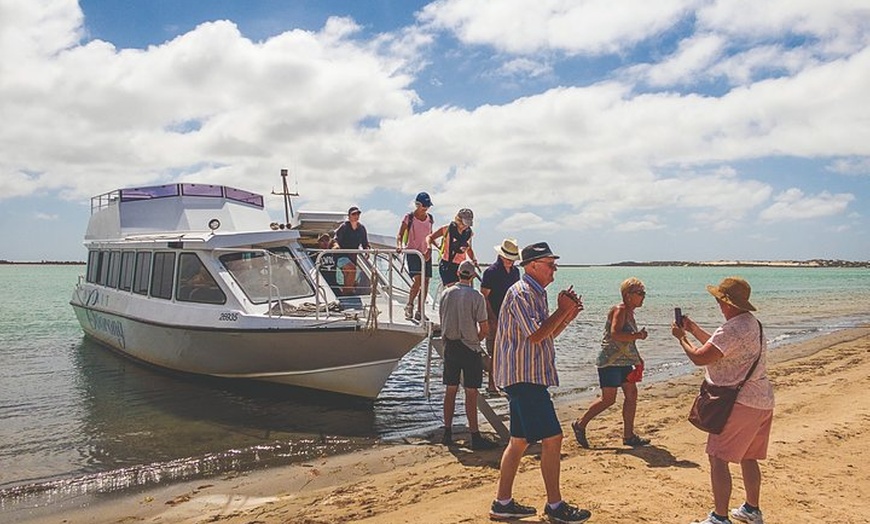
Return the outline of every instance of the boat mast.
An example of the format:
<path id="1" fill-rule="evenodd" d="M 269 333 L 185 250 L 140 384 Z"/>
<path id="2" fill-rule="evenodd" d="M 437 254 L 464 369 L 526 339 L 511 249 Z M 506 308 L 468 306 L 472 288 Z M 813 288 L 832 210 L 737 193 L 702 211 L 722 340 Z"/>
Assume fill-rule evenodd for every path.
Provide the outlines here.
<path id="1" fill-rule="evenodd" d="M 287 228 L 291 227 L 291 219 L 294 215 L 291 198 L 293 196 L 298 196 L 298 193 L 290 193 L 289 190 L 287 181 L 288 169 L 281 169 L 280 174 L 282 178 L 282 185 L 283 189 L 281 193 L 276 193 L 273 189 L 272 194 L 282 196 L 284 200 L 285 214 L 285 224 Z"/>

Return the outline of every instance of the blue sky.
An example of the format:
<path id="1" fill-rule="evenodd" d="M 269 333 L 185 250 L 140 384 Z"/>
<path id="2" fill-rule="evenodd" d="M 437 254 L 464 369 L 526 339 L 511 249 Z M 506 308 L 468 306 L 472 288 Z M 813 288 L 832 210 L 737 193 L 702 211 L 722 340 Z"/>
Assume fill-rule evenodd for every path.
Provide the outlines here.
<path id="1" fill-rule="evenodd" d="M 508 235 L 525 244 L 546 239 L 567 262 L 600 264 L 630 260 L 870 259 L 870 6 L 866 1 L 632 0 L 613 2 L 574 0 L 339 1 L 195 0 L 126 1 L 0 0 L 0 260 L 85 260 L 81 239 L 87 222 L 90 197 L 116 188 L 182 181 L 225 184 L 267 194 L 280 183 L 279 170 L 287 167 L 301 196 L 295 207 L 342 210 L 357 203 L 369 229 L 392 234 L 418 191 L 429 190 L 437 223 L 446 223 L 461 206 L 475 210 L 475 246 L 483 261 L 493 259 L 492 246 Z M 281 217 L 281 199 L 266 198 L 276 219 Z"/>

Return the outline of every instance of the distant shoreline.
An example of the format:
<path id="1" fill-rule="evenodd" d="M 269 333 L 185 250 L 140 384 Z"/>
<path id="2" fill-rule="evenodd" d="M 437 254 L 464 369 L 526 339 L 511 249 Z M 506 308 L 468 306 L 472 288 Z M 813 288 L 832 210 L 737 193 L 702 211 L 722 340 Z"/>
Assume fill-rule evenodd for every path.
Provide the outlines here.
<path id="1" fill-rule="evenodd" d="M 622 266 L 633 267 L 637 266 L 654 267 L 660 266 L 665 267 L 674 266 L 683 267 L 797 267 L 818 268 L 823 267 L 828 268 L 870 268 L 870 261 L 853 261 L 824 259 L 800 260 L 773 260 L 769 261 L 759 260 L 726 260 L 697 262 L 679 261 L 662 261 L 640 262 L 628 261 L 611 264 L 606 266 Z"/>
<path id="2" fill-rule="evenodd" d="M 83 261 L 16 261 L 0 260 L 0 265 L 84 265 L 87 264 Z"/>

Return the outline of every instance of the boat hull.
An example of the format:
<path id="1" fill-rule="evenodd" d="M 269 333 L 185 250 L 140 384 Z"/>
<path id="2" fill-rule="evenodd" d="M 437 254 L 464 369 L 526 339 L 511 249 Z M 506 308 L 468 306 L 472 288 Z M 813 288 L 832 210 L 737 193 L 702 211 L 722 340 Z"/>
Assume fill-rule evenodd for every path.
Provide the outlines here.
<path id="1" fill-rule="evenodd" d="M 83 331 L 90 337 L 129 357 L 157 366 L 176 371 L 226 378 L 256 380 L 316 389 L 375 399 L 402 357 L 425 338 L 418 329 L 366 329 L 349 322 L 317 323 L 311 322 L 306 326 L 243 329 L 235 328 L 219 329 L 144 321 L 72 303 L 74 310 Z"/>

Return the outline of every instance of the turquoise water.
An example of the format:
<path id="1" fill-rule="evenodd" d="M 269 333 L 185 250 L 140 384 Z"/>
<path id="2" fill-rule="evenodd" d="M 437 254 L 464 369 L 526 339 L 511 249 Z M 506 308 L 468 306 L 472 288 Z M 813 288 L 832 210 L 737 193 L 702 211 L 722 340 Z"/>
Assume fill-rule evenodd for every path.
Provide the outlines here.
<path id="1" fill-rule="evenodd" d="M 304 460 L 313 456 L 351 451 L 379 440 L 428 435 L 441 426 L 440 360 L 433 363 L 432 397 L 424 397 L 425 344 L 415 349 L 404 359 L 375 403 L 313 392 L 255 385 L 231 385 L 221 381 L 194 380 L 135 364 L 84 338 L 67 301 L 83 266 L 1 266 L 0 271 L 0 517 L 28 494 L 49 492 L 53 497 L 114 490 L 239 469 Z M 704 286 L 736 273 L 748 279 L 753 287 L 753 299 L 774 352 L 781 344 L 841 328 L 870 322 L 870 269 L 792 268 L 562 267 L 549 293 L 572 284 L 583 297 L 586 309 L 556 342 L 561 385 L 553 391 L 560 398 L 591 391 L 595 383 L 594 362 L 607 309 L 619 300 L 618 286 L 625 277 L 636 276 L 645 281 L 648 294 L 644 307 L 635 313 L 640 326 L 646 326 L 651 336 L 638 345 L 647 362 L 646 381 L 653 381 L 693 370 L 668 332 L 675 305 L 711 330 L 720 323 L 719 310 Z M 496 411 L 505 410 L 502 400 L 493 401 Z M 460 414 L 455 424 L 465 423 Z"/>

